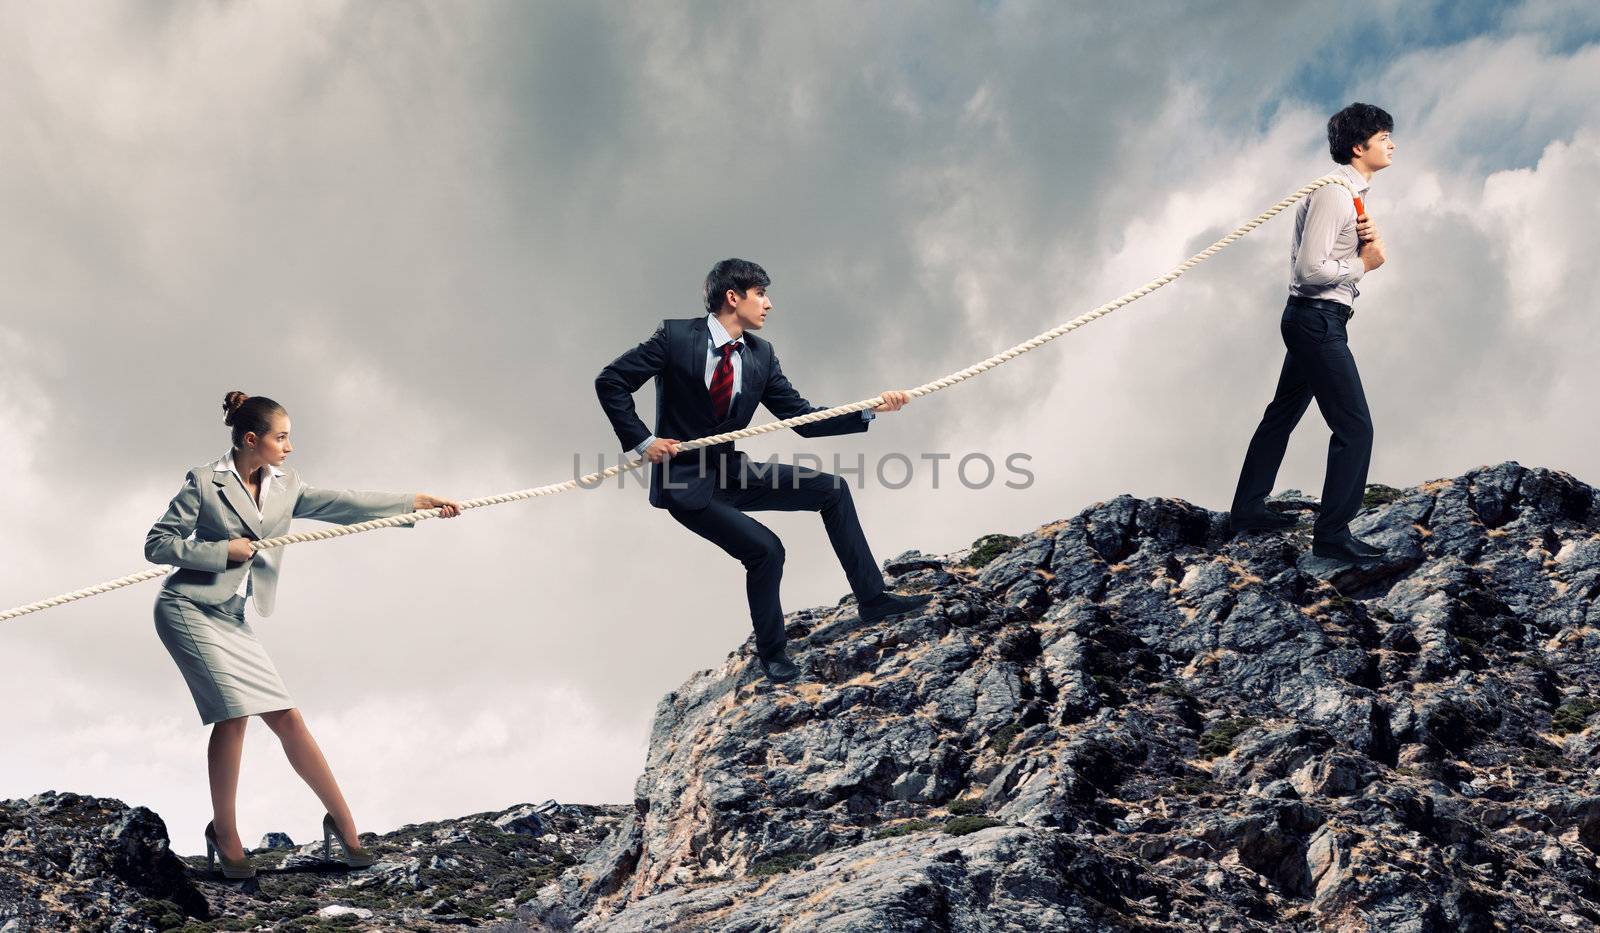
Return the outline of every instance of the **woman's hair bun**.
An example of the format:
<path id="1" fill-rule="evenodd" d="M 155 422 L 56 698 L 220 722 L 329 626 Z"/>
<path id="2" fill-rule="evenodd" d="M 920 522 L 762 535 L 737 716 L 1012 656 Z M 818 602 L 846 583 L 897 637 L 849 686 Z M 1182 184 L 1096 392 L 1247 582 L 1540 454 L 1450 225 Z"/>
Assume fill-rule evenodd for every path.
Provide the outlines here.
<path id="1" fill-rule="evenodd" d="M 224 399 L 223 406 L 225 413 L 224 425 L 234 426 L 234 414 L 251 397 L 239 390 L 227 392 Z"/>
<path id="2" fill-rule="evenodd" d="M 269 398 L 262 396 L 251 396 L 239 391 L 233 391 L 226 394 L 223 405 L 226 414 L 224 423 L 231 427 L 234 447 L 242 448 L 246 434 L 254 433 L 260 438 L 266 437 L 274 428 L 274 416 L 281 414 L 287 416 L 281 405 Z"/>

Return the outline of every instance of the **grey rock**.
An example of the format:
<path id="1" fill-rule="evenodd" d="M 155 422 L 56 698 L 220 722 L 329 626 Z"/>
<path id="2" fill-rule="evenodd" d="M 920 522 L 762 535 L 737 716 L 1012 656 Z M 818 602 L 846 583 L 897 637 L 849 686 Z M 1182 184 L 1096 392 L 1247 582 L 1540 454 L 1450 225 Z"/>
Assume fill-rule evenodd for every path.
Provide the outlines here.
<path id="1" fill-rule="evenodd" d="M 1370 930 L 1562 929 L 1560 914 L 1600 923 L 1593 846 L 1600 846 L 1600 785 L 1588 760 L 1600 757 L 1600 743 L 1580 734 L 1558 748 L 1543 737 L 1560 697 L 1600 692 L 1588 612 L 1571 588 L 1600 584 L 1595 497 L 1565 475 L 1508 464 L 1417 487 L 1362 512 L 1355 527 L 1390 553 L 1364 568 L 1324 567 L 1307 558 L 1309 531 L 1230 537 L 1224 515 L 1174 500 L 1119 497 L 1028 534 L 978 572 L 916 553 L 891 562 L 936 595 L 938 608 L 909 623 L 824 630 L 802 609 L 793 649 L 822 662 L 813 681 L 782 693 L 757 690 L 743 653 L 687 682 L 661 705 L 633 817 L 584 862 L 523 906 L 523 921 L 576 930 L 1333 929 L 1358 917 Z M 1026 867 L 1028 895 L 999 899 L 998 862 Z M 1275 496 L 1275 507 L 1308 516 L 1314 499 Z M 1000 823 L 967 835 L 944 834 L 982 818 Z"/>
<path id="2" fill-rule="evenodd" d="M 47 792 L 25 800 L 0 800 L 0 927 L 19 931 L 97 929 L 127 933 L 181 928 L 188 921 L 210 921 L 225 929 L 275 929 L 294 921 L 359 922 L 363 928 L 445 930 L 496 918 L 515 923 L 513 904 L 534 896 L 539 876 L 553 877 L 604 840 L 628 808 L 559 806 L 542 813 L 546 831 L 541 838 L 498 831 L 493 822 L 521 816 L 536 808 L 526 804 L 505 811 L 404 827 L 391 833 L 362 837 L 380 858 L 375 866 L 357 871 L 337 870 L 321 857 L 321 841 L 300 847 L 264 846 L 249 855 L 260 873 L 254 880 L 229 882 L 205 868 L 204 857 L 181 858 L 170 851 L 164 824 L 152 812 L 111 800 Z M 433 916 L 414 905 L 449 899 L 459 913 Z"/>
<path id="3" fill-rule="evenodd" d="M 884 572 L 892 576 L 899 576 L 925 570 L 940 571 L 944 569 L 945 564 L 941 559 L 925 555 L 914 548 L 884 562 L 883 566 Z"/>
<path id="4" fill-rule="evenodd" d="M 552 810 L 528 804 L 514 808 L 494 818 L 491 823 L 503 832 L 522 834 L 536 837 L 541 835 L 546 831 L 545 823 L 540 814 L 553 812 Z"/>
<path id="5" fill-rule="evenodd" d="M 158 816 L 144 807 L 129 807 L 113 799 L 47 791 L 23 800 L 0 800 L 0 926 L 14 923 L 23 930 L 66 930 L 88 921 L 126 930 L 155 930 L 163 920 L 177 926 L 186 919 L 209 920 L 213 914 L 200 887 L 192 880 L 183 862 L 171 852 L 166 828 Z M 140 904 L 160 902 L 161 909 L 139 909 Z"/>
<path id="6" fill-rule="evenodd" d="M 1354 528 L 1389 554 L 1363 567 L 1326 566 L 1308 558 L 1308 522 L 1276 534 L 1231 536 L 1225 515 L 1176 500 L 1120 496 L 1025 534 L 982 569 L 911 551 L 885 563 L 898 587 L 935 595 L 927 612 L 866 626 L 851 600 L 790 613 L 786 625 L 810 679 L 773 689 L 752 670 L 749 646 L 688 679 L 659 703 L 634 801 L 616 808 L 528 805 L 373 836 L 381 862 L 362 872 L 327 872 L 316 846 L 303 847 L 251 891 L 182 872 L 214 917 L 240 918 L 359 893 L 374 925 L 519 931 L 970 931 L 1137 930 L 1544 931 L 1600 928 L 1600 725 L 1581 703 L 1600 697 L 1600 503 L 1591 488 L 1565 474 L 1504 463 L 1410 488 L 1360 512 Z M 150 852 L 148 819 L 108 812 L 88 844 L 64 847 L 39 840 L 82 824 L 43 797 L 0 807 L 0 927 L 65 928 L 33 895 L 76 899 L 77 923 L 131 930 L 181 924 L 182 915 L 154 917 L 112 868 L 112 851 Z M 1308 519 L 1316 500 L 1288 492 L 1273 507 Z M 320 900 L 273 892 L 305 889 L 342 889 Z"/>

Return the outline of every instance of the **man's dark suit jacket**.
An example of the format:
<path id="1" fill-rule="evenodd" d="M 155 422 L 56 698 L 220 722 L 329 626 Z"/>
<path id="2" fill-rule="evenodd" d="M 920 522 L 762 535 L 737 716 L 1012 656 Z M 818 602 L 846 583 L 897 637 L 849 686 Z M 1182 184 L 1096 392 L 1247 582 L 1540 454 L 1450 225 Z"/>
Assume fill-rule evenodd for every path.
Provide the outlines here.
<path id="1" fill-rule="evenodd" d="M 631 451 L 652 434 L 637 415 L 632 396 L 648 379 L 655 378 L 657 401 L 655 436 L 684 440 L 742 429 L 749 425 L 759 403 L 781 420 L 820 410 L 801 397 L 785 377 L 770 343 L 747 330 L 740 339 L 744 342 L 740 390 L 724 419 L 714 418 L 709 390 L 705 382 L 709 330 L 705 316 L 692 319 L 665 319 L 650 338 L 607 365 L 595 380 L 596 393 L 624 449 Z M 648 501 L 657 508 L 695 510 L 709 506 L 721 469 L 742 470 L 744 458 L 731 441 L 677 455 L 663 471 L 661 464 L 651 465 Z M 857 412 L 795 427 L 800 436 L 816 437 L 865 432 L 870 424 Z"/>

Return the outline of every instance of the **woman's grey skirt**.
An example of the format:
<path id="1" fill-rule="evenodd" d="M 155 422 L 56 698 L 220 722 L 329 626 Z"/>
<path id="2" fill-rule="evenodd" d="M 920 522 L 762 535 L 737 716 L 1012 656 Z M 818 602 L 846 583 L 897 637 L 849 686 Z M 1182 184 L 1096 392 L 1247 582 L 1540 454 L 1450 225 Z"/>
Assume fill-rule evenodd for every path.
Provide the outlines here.
<path id="1" fill-rule="evenodd" d="M 154 606 L 155 630 L 184 677 L 204 724 L 296 706 L 267 653 L 244 617 L 246 600 L 237 594 L 221 605 L 206 605 L 162 588 Z"/>

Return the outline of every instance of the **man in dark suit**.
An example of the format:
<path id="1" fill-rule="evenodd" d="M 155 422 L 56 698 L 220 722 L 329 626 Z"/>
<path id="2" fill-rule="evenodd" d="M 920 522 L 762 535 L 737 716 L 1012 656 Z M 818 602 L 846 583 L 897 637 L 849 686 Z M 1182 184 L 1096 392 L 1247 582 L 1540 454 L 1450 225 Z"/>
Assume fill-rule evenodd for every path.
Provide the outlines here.
<path id="1" fill-rule="evenodd" d="M 759 403 L 780 420 L 818 411 L 788 383 L 770 343 L 756 335 L 772 306 L 766 294 L 771 279 L 757 263 L 729 258 L 716 264 L 705 279 L 705 317 L 664 321 L 650 338 L 607 365 L 595 380 L 596 393 L 623 447 L 650 460 L 649 502 L 743 563 L 758 657 L 765 676 L 776 682 L 792 681 L 800 672 L 788 657 L 779 592 L 785 551 L 775 533 L 745 513 L 764 510 L 820 512 L 832 546 L 856 596 L 861 620 L 870 622 L 913 611 L 932 597 L 890 594 L 860 526 L 848 485 L 836 475 L 773 463 L 753 463 L 729 442 L 679 454 L 679 438 L 695 438 L 739 430 L 749 425 Z M 887 390 L 879 407 L 794 427 L 805 438 L 865 432 L 875 412 L 893 412 L 910 402 L 905 392 Z M 657 397 L 656 431 L 651 433 L 637 415 L 631 394 L 654 378 Z"/>

